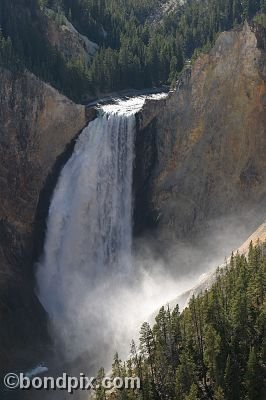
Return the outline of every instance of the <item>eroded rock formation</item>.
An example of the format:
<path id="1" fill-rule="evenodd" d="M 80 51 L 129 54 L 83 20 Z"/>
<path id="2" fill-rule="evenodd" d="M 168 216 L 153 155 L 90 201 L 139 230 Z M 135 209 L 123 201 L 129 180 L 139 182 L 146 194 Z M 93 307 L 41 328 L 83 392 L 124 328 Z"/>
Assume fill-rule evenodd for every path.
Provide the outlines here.
<path id="1" fill-rule="evenodd" d="M 142 145 L 137 147 L 136 196 L 136 208 L 135 212 L 136 232 L 140 232 L 148 227 L 156 227 L 161 236 L 167 239 L 188 236 L 202 224 L 225 215 L 231 215 L 237 213 L 247 215 L 251 209 L 259 212 L 265 204 L 266 196 L 266 86 L 265 51 L 259 49 L 256 35 L 246 23 L 243 28 L 221 34 L 212 50 L 207 54 L 202 54 L 191 67 L 187 68 L 182 75 L 175 90 L 153 110 L 153 105 L 147 102 L 139 118 L 140 131 L 137 140 Z M 254 218 L 252 230 L 261 220 Z"/>
<path id="2" fill-rule="evenodd" d="M 52 46 L 56 47 L 63 56 L 67 61 L 75 61 L 79 60 L 86 64 L 92 62 L 93 58 L 99 47 L 97 44 L 91 41 L 85 36 L 79 33 L 66 17 L 56 13 L 53 10 L 46 8 L 45 13 L 47 26 L 46 30 L 48 39 Z"/>
<path id="3" fill-rule="evenodd" d="M 79 132 L 86 124 L 88 117 L 83 106 L 76 105 L 48 85 L 42 82 L 32 75 L 27 73 L 18 77 L 1 68 L 0 73 L 1 86 L 0 97 L 0 191 L 1 195 L 0 212 L 0 364 L 0 370 L 4 369 L 9 370 L 15 367 L 19 368 L 19 363 L 22 358 L 21 353 L 26 352 L 29 365 L 38 357 L 37 344 L 44 340 L 46 330 L 44 313 L 34 293 L 34 273 L 33 266 L 42 238 L 50 195 L 61 167 L 70 151 L 71 143 Z"/>

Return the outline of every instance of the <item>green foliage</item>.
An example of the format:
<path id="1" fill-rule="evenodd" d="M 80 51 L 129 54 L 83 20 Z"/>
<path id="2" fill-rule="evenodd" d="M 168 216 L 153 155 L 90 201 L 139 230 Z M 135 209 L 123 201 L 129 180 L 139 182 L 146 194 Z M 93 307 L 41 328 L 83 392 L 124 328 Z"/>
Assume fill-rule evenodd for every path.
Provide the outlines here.
<path id="1" fill-rule="evenodd" d="M 123 374 L 141 377 L 142 387 L 140 391 L 123 391 L 123 399 L 132 399 L 153 400 L 157 399 L 180 400 L 202 400 L 206 399 L 223 400 L 261 400 L 266 398 L 265 341 L 266 317 L 266 259 L 263 255 L 262 247 L 259 243 L 255 246 L 251 243 L 247 259 L 239 254 L 232 256 L 230 264 L 223 269 L 217 271 L 217 279 L 212 288 L 196 298 L 192 298 L 188 307 L 180 315 L 178 307 L 171 312 L 168 308 L 161 308 L 157 316 L 155 325 L 151 327 L 147 322 L 143 324 L 140 334 L 140 349 L 138 353 L 134 342 L 131 353 L 131 357 Z M 118 393 L 111 399 L 119 399 Z M 116 367 L 113 372 L 119 372 Z"/>
<path id="2" fill-rule="evenodd" d="M 18 71 L 22 68 L 21 67 L 18 61 L 15 56 L 11 40 L 9 37 L 5 38 L 0 29 L 0 66 L 4 67 L 8 67 L 11 66 L 12 71 Z"/>
<path id="3" fill-rule="evenodd" d="M 214 400 L 225 400 L 224 393 L 221 387 L 219 386 L 215 389 L 214 396 Z"/>
<path id="4" fill-rule="evenodd" d="M 1 52 L 1 64 L 13 69 L 14 56 L 19 63 L 75 100 L 82 100 L 93 94 L 98 95 L 126 88 L 140 88 L 170 84 L 174 85 L 187 60 L 195 57 L 202 51 L 209 51 L 219 32 L 229 29 L 247 19 L 251 19 L 258 14 L 255 21 L 263 27 L 265 23 L 263 13 L 266 7 L 265 0 L 188 0 L 178 3 L 172 12 L 164 17 L 160 23 L 151 24 L 152 16 L 166 0 L 0 0 L 0 23 L 4 40 L 11 40 L 13 57 L 7 56 L 7 48 Z M 66 17 L 83 34 L 101 46 L 91 65 L 84 65 L 78 60 L 71 64 L 54 48 L 50 44 L 47 38 L 47 29 L 46 18 L 47 12 L 54 17 L 59 26 L 66 23 Z M 265 33 L 261 41 L 265 47 Z M 46 8 L 52 9 L 54 14 L 49 13 Z"/>
<path id="5" fill-rule="evenodd" d="M 14 70 L 25 68 L 31 71 L 45 81 L 47 81 L 60 90 L 64 91 L 68 96 L 76 100 L 81 100 L 83 94 L 86 94 L 91 88 L 87 66 L 82 65 L 78 59 L 73 63 L 68 63 L 59 53 L 56 48 L 52 47 L 47 39 L 45 30 L 46 28 L 44 15 L 41 10 L 39 1 L 35 0 L 1 0 L 0 5 L 0 13 L 1 39 L 0 64 L 5 67 Z M 45 4 L 41 3 L 42 7 Z"/>
<path id="6" fill-rule="evenodd" d="M 262 4 L 262 9 L 263 13 L 259 14 L 254 17 L 253 22 L 257 31 L 258 44 L 259 46 L 260 47 L 265 50 L 266 48 L 266 0 L 264 0 Z"/>
<path id="7" fill-rule="evenodd" d="M 250 351 L 247 364 L 246 375 L 246 384 L 247 396 L 248 400 L 257 400 L 262 399 L 262 396 L 261 389 L 263 386 L 263 373 L 261 364 L 260 364 L 258 359 L 257 352 L 253 346 Z"/>
<path id="8" fill-rule="evenodd" d="M 192 384 L 190 390 L 189 394 L 185 397 L 185 400 L 199 400 L 198 393 L 198 389 L 196 385 L 194 384 Z"/>

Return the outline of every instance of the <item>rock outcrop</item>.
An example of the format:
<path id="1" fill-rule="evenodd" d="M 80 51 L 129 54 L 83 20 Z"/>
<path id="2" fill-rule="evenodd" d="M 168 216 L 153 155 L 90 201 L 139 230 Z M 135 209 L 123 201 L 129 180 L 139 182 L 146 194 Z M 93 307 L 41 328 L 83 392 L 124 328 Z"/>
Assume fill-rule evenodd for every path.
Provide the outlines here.
<path id="1" fill-rule="evenodd" d="M 40 355 L 35 347 L 44 340 L 46 330 L 44 313 L 34 293 L 34 275 L 33 266 L 36 259 L 38 249 L 42 247 L 42 235 L 45 225 L 45 219 L 49 205 L 49 198 L 61 167 L 71 150 L 71 143 L 86 124 L 89 117 L 86 113 L 84 107 L 75 104 L 29 73 L 17 76 L 6 70 L 0 69 L 1 86 L 0 97 L 0 191 L 1 195 L 0 212 L 0 366 L 1 373 L 3 369 L 10 370 L 18 368 L 23 359 L 25 368 L 25 359 L 22 355 L 25 351 L 27 355 L 26 359 L 30 368 L 34 359 Z"/>
<path id="2" fill-rule="evenodd" d="M 207 222 L 225 215 L 247 215 L 253 209 L 255 216 L 249 219 L 250 229 L 257 225 L 261 217 L 260 211 L 265 209 L 266 193 L 266 74 L 265 51 L 258 48 L 256 35 L 246 23 L 243 28 L 221 34 L 212 50 L 207 54 L 202 54 L 191 67 L 187 67 L 180 79 L 175 90 L 153 110 L 153 105 L 147 102 L 139 118 L 139 132 L 137 138 L 137 149 L 135 226 L 136 233 L 140 233 L 148 227 L 156 228 L 156 232 L 166 240 L 189 236 Z"/>
<path id="3" fill-rule="evenodd" d="M 152 23 L 153 24 L 157 24 L 162 22 L 163 18 L 169 14 L 177 8 L 177 4 L 178 2 L 175 0 L 165 0 L 167 1 L 163 2 L 162 3 L 155 11 L 155 12 L 148 17 L 148 22 Z M 180 0 L 179 2 L 181 5 L 183 2 L 183 0 Z"/>
<path id="4" fill-rule="evenodd" d="M 53 10 L 46 8 L 45 12 L 47 27 L 46 31 L 48 40 L 52 46 L 56 47 L 63 56 L 67 61 L 74 61 L 81 60 L 85 64 L 91 63 L 95 54 L 99 48 L 97 44 L 91 41 L 85 36 L 80 34 L 75 28 L 68 20 L 65 16 L 54 12 Z"/>

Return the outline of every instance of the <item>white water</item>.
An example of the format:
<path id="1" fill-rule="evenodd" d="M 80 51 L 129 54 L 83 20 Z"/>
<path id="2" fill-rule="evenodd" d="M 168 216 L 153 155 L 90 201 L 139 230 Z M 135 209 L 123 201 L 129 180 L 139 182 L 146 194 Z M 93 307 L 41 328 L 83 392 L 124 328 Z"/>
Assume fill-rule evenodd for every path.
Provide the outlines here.
<path id="1" fill-rule="evenodd" d="M 63 347 L 63 351 L 70 359 L 87 350 L 93 359 L 97 359 L 97 363 L 104 363 L 111 357 L 115 350 L 114 346 L 121 347 L 126 324 L 124 320 L 128 305 L 121 295 L 125 284 L 129 285 L 134 274 L 131 257 L 132 235 L 132 174 L 134 154 L 135 114 L 144 104 L 145 97 L 139 97 L 125 101 L 118 101 L 114 104 L 105 106 L 100 109 L 99 116 L 84 129 L 77 142 L 72 156 L 63 169 L 54 193 L 49 212 L 46 237 L 43 257 L 38 268 L 37 277 L 40 300 L 50 317 L 54 336 Z M 162 98 L 162 94 L 150 97 Z M 129 343 L 123 343 L 127 348 Z M 117 335 L 118 330 L 121 334 Z"/>

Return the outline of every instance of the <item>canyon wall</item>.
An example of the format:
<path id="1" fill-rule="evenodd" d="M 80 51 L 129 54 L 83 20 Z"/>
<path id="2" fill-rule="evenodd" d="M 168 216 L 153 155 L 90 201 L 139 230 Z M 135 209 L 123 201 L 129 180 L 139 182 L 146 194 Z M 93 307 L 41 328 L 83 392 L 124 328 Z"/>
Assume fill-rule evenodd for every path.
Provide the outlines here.
<path id="1" fill-rule="evenodd" d="M 159 102 L 147 101 L 143 109 L 138 115 L 138 133 L 136 139 L 136 155 L 134 175 L 135 203 L 135 231 L 138 235 L 151 230 L 159 237 L 169 242 L 181 237 L 189 238 L 203 225 L 225 215 L 248 214 L 250 210 L 256 211 L 254 226 L 258 224 L 266 199 L 266 116 L 265 51 L 259 48 L 257 36 L 247 24 L 243 28 L 221 34 L 212 50 L 207 54 L 203 54 L 183 72 L 175 90 L 165 99 Z M 72 152 L 75 139 L 81 130 L 95 115 L 95 110 L 76 105 L 52 88 L 28 73 L 18 76 L 1 68 L 0 115 L 0 189 L 1 193 L 0 216 L 0 326 L 5 328 L 0 330 L 0 365 L 8 369 L 25 362 L 23 354 L 27 354 L 29 367 L 39 355 L 35 348 L 46 341 L 46 320 L 45 315 L 34 293 L 34 264 L 41 252 L 50 197 L 62 167 Z"/>
<path id="2" fill-rule="evenodd" d="M 158 106 L 148 102 L 139 116 L 139 130 L 136 149 L 137 165 L 135 175 L 136 204 L 135 211 L 135 230 L 138 235 L 150 227 L 162 238 L 173 240 L 188 237 L 200 227 L 227 215 L 243 215 L 249 221 L 251 230 L 261 222 L 266 199 L 266 82 L 265 51 L 261 49 L 258 42 L 259 35 L 246 24 L 241 28 L 220 34 L 215 45 L 208 54 L 203 54 L 183 72 L 175 90 Z"/>
<path id="3" fill-rule="evenodd" d="M 66 160 L 73 146 L 73 141 L 80 131 L 86 124 L 89 118 L 83 106 L 76 105 L 52 88 L 29 73 L 17 76 L 6 70 L 0 69 L 1 88 L 0 93 L 0 191 L 1 195 L 0 214 L 0 369 L 11 370 L 18 367 L 22 358 L 25 368 L 25 353 L 28 364 L 32 366 L 33 360 L 39 356 L 36 346 L 46 341 L 46 326 L 44 313 L 34 293 L 34 274 L 33 265 L 42 247 L 42 240 L 49 203 L 49 199 L 61 167 Z"/>
<path id="4" fill-rule="evenodd" d="M 66 17 L 56 13 L 53 10 L 46 8 L 44 13 L 47 26 L 46 27 L 46 32 L 48 40 L 52 46 L 56 48 L 64 58 L 68 61 L 74 61 L 74 62 L 78 60 L 82 62 L 86 65 L 92 62 L 94 56 L 99 48 L 97 44 L 91 41 L 85 36 L 79 33 Z"/>

